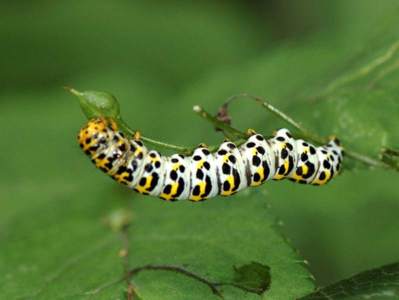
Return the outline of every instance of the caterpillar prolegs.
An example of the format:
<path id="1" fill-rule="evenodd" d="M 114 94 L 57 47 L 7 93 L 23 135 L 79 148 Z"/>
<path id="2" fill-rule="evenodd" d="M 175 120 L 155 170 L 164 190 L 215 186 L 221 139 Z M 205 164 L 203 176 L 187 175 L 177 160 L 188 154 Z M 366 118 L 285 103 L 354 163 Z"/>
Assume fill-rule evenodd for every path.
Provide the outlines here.
<path id="1" fill-rule="evenodd" d="M 270 179 L 277 180 L 286 179 L 305 184 L 321 185 L 326 183 L 339 173 L 343 157 L 343 151 L 337 138 L 332 138 L 326 145 L 317 147 L 301 139 L 295 140 L 287 129 L 279 129 L 271 139 L 265 139 L 262 135 L 254 133 L 242 145 L 238 146 L 231 142 L 225 142 L 221 144 L 216 152 L 212 153 L 204 145 L 200 145 L 190 156 L 184 156 L 180 154 L 165 156 L 154 150 L 148 150 L 139 137 L 128 139 L 117 127 L 114 121 L 101 118 L 97 118 L 89 121 L 80 131 L 78 137 L 79 143 L 84 152 L 89 155 L 94 164 L 117 181 L 142 194 L 156 196 L 169 201 L 188 199 L 192 201 L 198 201 L 214 197 L 218 195 L 229 196 L 249 186 L 258 186 Z"/>

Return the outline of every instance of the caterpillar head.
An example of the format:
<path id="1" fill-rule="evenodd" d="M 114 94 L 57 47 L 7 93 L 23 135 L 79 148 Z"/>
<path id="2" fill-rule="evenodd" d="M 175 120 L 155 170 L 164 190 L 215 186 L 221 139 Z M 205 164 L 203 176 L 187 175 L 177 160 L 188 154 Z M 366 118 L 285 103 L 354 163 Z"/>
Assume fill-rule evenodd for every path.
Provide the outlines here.
<path id="1" fill-rule="evenodd" d="M 111 135 L 113 131 L 117 130 L 117 126 L 115 122 L 111 120 L 107 120 L 103 118 L 95 118 L 97 119 L 92 119 L 79 131 L 78 138 L 79 145 L 86 154 L 92 155 L 100 150 L 106 146 Z"/>

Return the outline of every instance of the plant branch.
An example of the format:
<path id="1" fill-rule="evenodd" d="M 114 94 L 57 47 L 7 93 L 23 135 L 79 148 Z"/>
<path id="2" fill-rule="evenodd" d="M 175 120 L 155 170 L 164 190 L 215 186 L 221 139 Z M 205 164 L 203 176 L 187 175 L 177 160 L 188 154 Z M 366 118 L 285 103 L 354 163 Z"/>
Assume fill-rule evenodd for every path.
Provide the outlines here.
<path id="1" fill-rule="evenodd" d="M 260 97 L 251 95 L 246 93 L 231 96 L 222 106 L 226 111 L 231 102 L 241 99 L 246 99 L 253 100 L 262 107 L 286 122 L 299 131 L 302 137 L 320 145 L 324 144 L 329 140 L 316 134 L 306 128 L 301 124 L 288 115 Z M 217 129 L 221 130 L 227 138 L 238 145 L 238 146 L 245 142 L 245 140 L 249 135 L 237 129 L 213 116 L 200 106 L 196 105 L 193 109 L 199 116 L 212 124 Z M 393 169 L 399 171 L 399 168 L 396 166 L 357 152 L 345 148 L 345 152 L 348 157 L 369 166 L 374 167 Z M 195 148 L 179 146 L 158 141 L 145 137 L 141 137 L 143 141 L 153 145 L 177 151 L 184 154 L 189 155 L 193 152 Z M 119 120 L 118 124 L 129 134 L 134 135 L 136 131 L 130 129 L 124 121 Z M 212 152 L 217 150 L 218 146 L 217 145 L 213 145 L 208 148 Z"/>
<path id="2" fill-rule="evenodd" d="M 223 106 L 227 108 L 230 104 L 232 102 L 239 99 L 246 99 L 254 101 L 262 107 L 275 115 L 289 124 L 303 134 L 303 136 L 310 140 L 319 144 L 324 144 L 327 140 L 321 137 L 314 134 L 308 130 L 301 124 L 268 102 L 264 99 L 260 97 L 251 95 L 246 93 L 242 93 L 240 94 L 234 95 L 227 99 Z"/>
<path id="3" fill-rule="evenodd" d="M 200 106 L 196 105 L 193 107 L 193 111 L 199 115 L 202 118 L 210 122 L 214 125 L 216 129 L 224 132 L 226 136 L 227 137 L 233 140 L 238 139 L 244 139 L 248 137 L 248 135 L 241 131 L 236 129 L 224 122 L 219 120 L 215 117 L 211 115 Z"/>
<path id="4" fill-rule="evenodd" d="M 327 141 L 327 139 L 316 134 L 306 128 L 301 124 L 280 110 L 275 107 L 264 99 L 260 97 L 251 95 L 246 93 L 241 93 L 228 98 L 222 106 L 226 111 L 231 102 L 240 99 L 247 99 L 252 100 L 267 110 L 286 122 L 290 125 L 298 130 L 304 138 L 314 142 L 318 144 L 325 144 Z M 399 168 L 394 165 L 388 164 L 382 161 L 357 152 L 353 151 L 349 149 L 345 148 L 345 152 L 347 156 L 362 163 L 372 167 L 388 168 L 393 169 L 399 171 Z M 216 123 L 212 119 L 208 118 L 203 118 L 214 124 Z M 224 129 L 231 126 L 225 123 L 224 123 Z"/>
<path id="5" fill-rule="evenodd" d="M 318 144 L 324 144 L 328 140 L 320 136 L 307 129 L 298 122 L 263 99 L 263 98 L 243 93 L 231 97 L 223 104 L 217 116 L 213 116 L 199 106 L 194 106 L 194 111 L 201 117 L 214 125 L 216 129 L 222 131 L 227 138 L 239 145 L 240 145 L 250 136 L 251 132 L 245 133 L 235 128 L 230 125 L 230 118 L 228 114 L 228 107 L 230 103 L 238 99 L 242 99 L 246 98 L 254 101 L 286 122 L 298 130 L 305 138 Z M 116 98 L 110 94 L 102 92 L 90 91 L 81 92 L 69 87 L 64 88 L 79 98 L 81 108 L 88 119 L 101 117 L 114 119 L 121 129 L 121 130 L 130 135 L 134 136 L 139 132 L 130 128 L 121 118 L 119 104 Z M 399 171 L 399 167 L 397 163 L 391 163 L 391 160 L 386 161 L 378 160 L 368 156 L 346 149 L 347 155 L 351 158 L 359 161 L 367 165 L 394 169 Z M 186 147 L 170 144 L 140 135 L 143 141 L 156 147 L 161 147 L 179 152 L 186 155 L 192 154 L 196 147 Z M 389 58 L 399 47 L 399 41 L 392 46 L 390 51 L 387 56 L 380 59 L 375 65 Z M 210 146 L 208 150 L 213 151 L 218 150 L 218 146 Z M 372 69 L 374 64 L 368 69 Z"/>
<path id="6" fill-rule="evenodd" d="M 213 117 L 199 106 L 195 106 L 194 111 L 207 120 L 213 124 L 214 124 L 215 128 L 218 128 L 224 132 L 227 138 L 234 142 L 238 145 L 242 144 L 248 136 L 248 135 L 220 121 Z M 196 147 L 187 147 L 176 145 L 171 144 L 160 141 L 155 140 L 141 135 L 141 139 L 145 142 L 154 146 L 176 151 L 183 154 L 187 155 L 191 155 L 194 151 Z M 132 136 L 133 136 L 138 132 L 129 127 L 126 122 L 119 118 L 116 121 L 122 130 L 123 131 Z M 216 151 L 220 145 L 212 145 L 208 147 L 211 152 Z"/>
<path id="7" fill-rule="evenodd" d="M 192 148 L 175 145 L 155 140 L 154 139 L 143 136 L 141 136 L 141 139 L 145 142 L 154 146 L 168 149 L 177 151 L 183 154 L 190 154 L 194 151 L 193 150 Z M 138 131 L 132 129 L 121 119 L 116 120 L 116 121 L 123 131 L 130 135 L 134 136 Z"/>

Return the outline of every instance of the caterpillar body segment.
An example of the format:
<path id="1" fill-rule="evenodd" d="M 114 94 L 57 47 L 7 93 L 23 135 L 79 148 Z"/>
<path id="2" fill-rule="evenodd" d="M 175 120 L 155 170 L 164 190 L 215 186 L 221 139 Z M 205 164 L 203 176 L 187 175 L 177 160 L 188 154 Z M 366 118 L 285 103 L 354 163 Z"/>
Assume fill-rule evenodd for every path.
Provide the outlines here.
<path id="1" fill-rule="evenodd" d="M 327 145 L 317 147 L 301 139 L 295 140 L 287 129 L 279 129 L 271 139 L 265 139 L 262 135 L 254 133 L 245 143 L 238 147 L 233 142 L 223 142 L 215 153 L 211 153 L 205 145 L 201 145 L 189 156 L 174 154 L 170 156 L 164 156 L 154 150 L 147 149 L 138 136 L 132 139 L 127 139 L 122 132 L 118 130 L 116 123 L 111 120 L 100 118 L 91 120 L 80 131 L 78 137 L 79 143 L 82 149 L 91 159 L 96 166 L 117 181 L 142 194 L 156 196 L 168 201 L 183 200 L 199 201 L 217 196 L 229 196 L 249 186 L 258 186 L 268 180 L 277 180 L 286 179 L 305 184 L 321 185 L 326 183 L 339 173 L 343 157 L 343 150 L 336 138 L 331 139 Z"/>

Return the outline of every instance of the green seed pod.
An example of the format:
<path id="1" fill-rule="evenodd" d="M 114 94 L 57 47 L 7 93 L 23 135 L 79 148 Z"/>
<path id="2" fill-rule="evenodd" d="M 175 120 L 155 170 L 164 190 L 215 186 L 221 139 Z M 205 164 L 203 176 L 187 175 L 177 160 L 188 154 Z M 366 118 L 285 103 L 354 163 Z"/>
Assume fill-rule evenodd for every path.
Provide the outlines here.
<path id="1" fill-rule="evenodd" d="M 112 118 L 116 120 L 120 119 L 120 111 L 119 104 L 116 98 L 112 95 L 105 92 L 92 91 L 88 91 L 80 92 L 72 88 L 64 87 L 71 93 L 79 98 L 81 108 L 86 117 L 89 119 L 100 117 Z"/>

